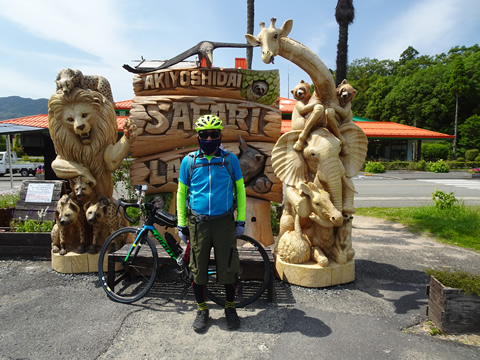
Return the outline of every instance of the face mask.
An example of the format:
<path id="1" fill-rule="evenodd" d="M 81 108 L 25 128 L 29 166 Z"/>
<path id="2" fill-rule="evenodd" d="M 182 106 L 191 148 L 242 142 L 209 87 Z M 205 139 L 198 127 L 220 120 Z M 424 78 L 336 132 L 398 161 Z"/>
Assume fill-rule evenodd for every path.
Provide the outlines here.
<path id="1" fill-rule="evenodd" d="M 204 140 L 199 138 L 198 140 L 200 147 L 205 154 L 208 155 L 212 154 L 216 151 L 219 146 L 221 142 L 221 139 L 211 140 Z"/>

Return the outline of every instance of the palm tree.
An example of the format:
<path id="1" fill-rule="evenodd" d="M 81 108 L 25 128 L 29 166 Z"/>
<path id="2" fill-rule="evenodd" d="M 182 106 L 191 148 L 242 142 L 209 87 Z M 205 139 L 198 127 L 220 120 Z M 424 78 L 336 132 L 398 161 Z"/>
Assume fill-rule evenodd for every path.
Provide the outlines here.
<path id="1" fill-rule="evenodd" d="M 348 42 L 348 26 L 353 22 L 354 18 L 354 11 L 353 0 L 338 0 L 336 9 L 335 10 L 335 14 L 336 20 L 339 25 L 339 38 L 337 48 L 336 71 L 336 81 L 337 87 L 347 76 L 347 64 Z"/>
<path id="2" fill-rule="evenodd" d="M 247 33 L 253 35 L 254 27 L 254 0 L 247 0 Z M 247 69 L 252 69 L 253 52 L 253 48 L 251 47 L 247 47 L 246 50 Z"/>

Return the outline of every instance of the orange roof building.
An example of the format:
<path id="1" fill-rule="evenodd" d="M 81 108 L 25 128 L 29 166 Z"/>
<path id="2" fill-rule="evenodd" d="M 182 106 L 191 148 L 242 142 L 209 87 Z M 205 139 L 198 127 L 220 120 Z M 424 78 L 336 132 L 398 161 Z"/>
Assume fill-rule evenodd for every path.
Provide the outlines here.
<path id="1" fill-rule="evenodd" d="M 358 126 L 365 132 L 369 140 L 369 148 L 367 157 L 371 159 L 387 161 L 400 160 L 412 160 L 420 158 L 421 141 L 426 140 L 452 140 L 454 136 L 401 124 L 392 122 L 384 122 L 374 121 L 354 116 L 353 119 Z M 12 131 L 3 130 L 3 133 L 26 133 L 48 129 L 48 116 L 43 114 L 1 121 L 0 125 L 12 124 Z M 291 130 L 291 116 L 297 100 L 280 97 L 280 109 L 282 113 L 282 117 L 281 134 L 285 133 Z M 116 102 L 117 123 L 119 132 L 123 131 L 123 126 L 125 119 L 129 116 L 132 100 Z M 27 145 L 28 141 L 22 141 L 22 144 Z"/>

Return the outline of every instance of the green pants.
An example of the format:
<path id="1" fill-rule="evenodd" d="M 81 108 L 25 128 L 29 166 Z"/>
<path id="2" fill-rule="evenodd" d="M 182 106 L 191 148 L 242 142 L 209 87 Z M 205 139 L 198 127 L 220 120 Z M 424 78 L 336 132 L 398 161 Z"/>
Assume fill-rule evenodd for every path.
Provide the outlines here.
<path id="1" fill-rule="evenodd" d="M 217 271 L 217 281 L 221 284 L 230 284 L 235 283 L 237 274 L 239 269 L 239 257 L 236 245 L 236 230 L 235 221 L 233 215 L 228 215 L 214 220 L 204 221 L 196 223 L 193 217 L 190 217 L 188 223 L 190 234 L 190 243 L 191 249 L 189 266 L 194 278 L 195 283 L 200 285 L 208 283 L 208 266 L 211 250 L 213 246 Z"/>

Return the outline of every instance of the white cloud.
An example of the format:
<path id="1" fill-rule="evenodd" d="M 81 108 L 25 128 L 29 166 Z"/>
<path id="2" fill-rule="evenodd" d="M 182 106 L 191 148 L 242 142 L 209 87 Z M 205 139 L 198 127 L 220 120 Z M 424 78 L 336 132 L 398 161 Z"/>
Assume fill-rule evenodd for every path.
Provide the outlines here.
<path id="1" fill-rule="evenodd" d="M 119 52 L 122 48 L 121 32 L 119 28 L 121 24 L 121 16 L 117 13 L 115 3 L 111 0 L 96 1 L 92 0 L 85 0 L 80 3 L 73 1 L 51 0 L 47 2 L 32 0 L 22 1 L 1 1 L 0 15 L 20 25 L 27 31 L 39 38 L 61 42 L 89 54 L 94 55 L 105 61 L 111 61 L 112 55 Z"/>
<path id="2" fill-rule="evenodd" d="M 469 30 L 465 25 L 465 21 L 472 13 L 478 15 L 479 5 L 467 0 L 421 0 L 413 3 L 407 12 L 401 14 L 392 21 L 385 22 L 383 29 L 376 29 L 376 34 L 370 42 L 376 45 L 370 57 L 382 59 L 390 59 L 397 60 L 405 49 L 409 46 L 413 46 L 422 54 L 433 55 L 440 52 L 448 51 L 450 47 L 464 44 L 458 44 L 459 35 Z"/>
<path id="3" fill-rule="evenodd" d="M 2 80 L 2 86 L 0 92 L 0 97 L 6 97 L 14 95 L 21 94 L 20 96 L 24 97 L 37 99 L 38 98 L 45 98 L 54 93 L 54 87 L 53 80 L 49 82 L 38 80 L 24 73 L 17 72 L 12 70 L 7 70 L 0 67 L 0 77 Z M 46 96 L 38 96 L 38 94 L 46 94 Z"/>

